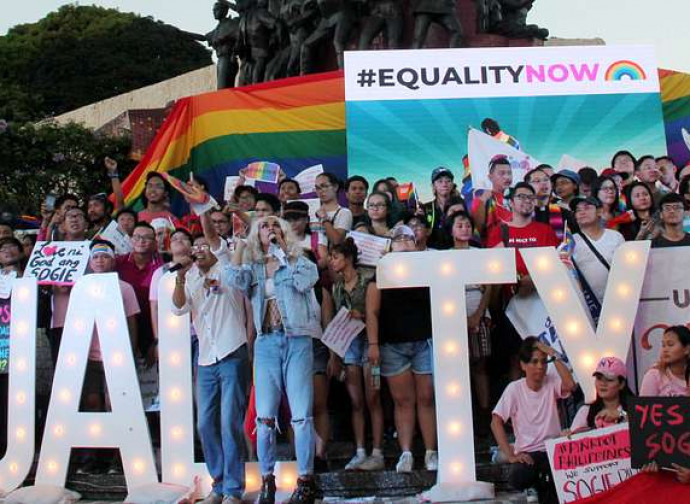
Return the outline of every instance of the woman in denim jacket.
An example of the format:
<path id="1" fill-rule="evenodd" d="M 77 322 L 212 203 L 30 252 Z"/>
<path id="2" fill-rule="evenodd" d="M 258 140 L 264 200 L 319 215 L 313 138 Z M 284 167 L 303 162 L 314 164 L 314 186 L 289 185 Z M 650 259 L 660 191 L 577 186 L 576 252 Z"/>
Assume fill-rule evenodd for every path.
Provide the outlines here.
<path id="1" fill-rule="evenodd" d="M 254 377 L 257 417 L 257 451 L 263 479 L 261 492 L 258 502 L 262 504 L 273 504 L 275 500 L 275 479 L 273 474 L 276 458 L 276 421 L 282 394 L 286 392 L 291 412 L 299 476 L 296 489 L 289 502 L 293 504 L 313 503 L 319 493 L 313 477 L 313 463 L 315 442 L 312 415 L 313 393 L 312 369 L 313 363 L 312 338 L 321 336 L 320 314 L 312 289 L 318 278 L 317 267 L 304 256 L 297 240 L 288 223 L 277 217 L 269 216 L 254 220 L 247 242 L 238 241 L 231 265 L 225 271 L 228 283 L 246 294 L 251 299 L 254 322 L 258 334 L 254 347 Z"/>

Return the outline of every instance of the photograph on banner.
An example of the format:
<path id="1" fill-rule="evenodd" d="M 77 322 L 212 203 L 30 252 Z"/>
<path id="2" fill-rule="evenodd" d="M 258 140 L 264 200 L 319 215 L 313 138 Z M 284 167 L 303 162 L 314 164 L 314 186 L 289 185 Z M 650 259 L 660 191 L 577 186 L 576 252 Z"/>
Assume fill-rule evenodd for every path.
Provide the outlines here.
<path id="1" fill-rule="evenodd" d="M 560 504 L 574 503 L 598 493 L 604 492 L 635 475 L 638 471 L 631 468 L 631 446 L 630 435 L 627 422 L 613 426 L 555 439 L 547 440 L 545 444 L 553 478 Z"/>
<path id="2" fill-rule="evenodd" d="M 35 277 L 40 285 L 73 285 L 77 279 L 83 275 L 88 265 L 89 259 L 89 241 L 72 241 L 68 242 L 48 241 L 38 241 L 35 246 L 30 257 L 25 270 L 25 276 Z"/>
<path id="3" fill-rule="evenodd" d="M 346 236 L 353 239 L 358 249 L 359 254 L 358 259 L 358 265 L 365 266 L 376 266 L 380 258 L 389 251 L 391 242 L 390 238 L 385 238 L 366 233 L 354 231 L 349 231 Z"/>
<path id="4" fill-rule="evenodd" d="M 348 163 L 350 175 L 362 175 L 371 181 L 386 177 L 394 165 L 398 180 L 414 182 L 423 202 L 432 199 L 430 172 L 442 165 L 453 171 L 458 188 L 468 170 L 476 188 L 490 188 L 486 176 L 490 159 L 497 154 L 507 154 L 515 171 L 512 179 L 517 182 L 526 168 L 537 163 L 547 163 L 557 167 L 564 154 L 575 160 L 585 160 L 598 170 L 609 167 L 612 157 L 622 146 L 638 154 L 665 152 L 666 147 L 657 68 L 653 48 L 649 46 L 599 46 L 585 47 L 446 49 L 415 51 L 359 51 L 345 53 L 345 83 Z M 471 159 L 466 170 L 462 165 L 465 154 Z"/>
<path id="5" fill-rule="evenodd" d="M 344 357 L 353 340 L 360 334 L 365 327 L 365 323 L 360 320 L 351 317 L 348 308 L 342 307 L 327 327 L 324 332 L 321 339 L 322 343 L 342 358 Z"/>
<path id="6" fill-rule="evenodd" d="M 631 350 L 628 362 L 635 365 L 629 367 L 628 383 L 640 386 L 644 373 L 655 365 L 659 358 L 663 333 L 669 326 L 690 324 L 690 256 L 685 247 L 669 247 L 671 248 L 651 249 L 649 256 L 639 306 L 636 317 L 634 334 L 635 344 L 634 363 Z"/>
<path id="7" fill-rule="evenodd" d="M 655 461 L 659 467 L 671 470 L 675 464 L 686 468 L 690 468 L 690 397 L 633 397 L 629 399 L 628 410 L 632 451 L 632 467 L 638 468 Z"/>

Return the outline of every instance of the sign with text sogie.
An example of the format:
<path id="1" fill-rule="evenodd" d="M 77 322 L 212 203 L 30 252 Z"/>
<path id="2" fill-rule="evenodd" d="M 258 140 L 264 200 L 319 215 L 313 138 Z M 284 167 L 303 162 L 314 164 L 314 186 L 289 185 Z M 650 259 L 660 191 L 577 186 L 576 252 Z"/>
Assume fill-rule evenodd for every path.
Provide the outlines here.
<path id="1" fill-rule="evenodd" d="M 40 285 L 73 285 L 85 272 L 89 259 L 89 241 L 59 242 L 55 241 L 37 242 L 30 257 L 24 275 L 36 278 Z"/>
<path id="2" fill-rule="evenodd" d="M 614 426 L 556 439 L 546 441 L 546 447 L 557 493 L 561 504 L 576 502 L 592 495 L 603 492 L 633 476 L 637 471 L 631 468 L 631 447 L 628 423 Z"/>
<path id="3" fill-rule="evenodd" d="M 662 468 L 671 468 L 674 463 L 690 469 L 690 397 L 639 397 L 631 399 L 628 408 L 632 446 L 632 467 L 639 468 L 648 463 L 655 462 Z"/>

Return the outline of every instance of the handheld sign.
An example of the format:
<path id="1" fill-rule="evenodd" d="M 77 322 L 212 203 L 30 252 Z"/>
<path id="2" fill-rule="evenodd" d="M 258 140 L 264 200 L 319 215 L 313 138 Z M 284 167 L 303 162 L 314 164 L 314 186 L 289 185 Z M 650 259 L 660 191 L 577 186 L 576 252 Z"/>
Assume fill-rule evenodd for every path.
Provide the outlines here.
<path id="1" fill-rule="evenodd" d="M 298 182 L 300 186 L 302 195 L 315 194 L 315 179 L 324 172 L 323 166 L 319 164 L 305 169 L 294 176 L 294 180 Z"/>
<path id="2" fill-rule="evenodd" d="M 390 249 L 391 239 L 360 232 L 351 231 L 346 234 L 354 240 L 359 252 L 358 264 L 366 266 L 376 266 L 379 260 Z"/>
<path id="3" fill-rule="evenodd" d="M 277 164 L 265 161 L 259 161 L 248 164 L 246 168 L 245 177 L 248 179 L 253 179 L 258 181 L 276 184 L 278 181 L 280 166 Z"/>
<path id="4" fill-rule="evenodd" d="M 324 332 L 321 341 L 338 355 L 344 357 L 353 340 L 360 334 L 365 327 L 365 323 L 360 320 L 351 317 L 347 308 L 342 307 L 330 323 Z"/>
<path id="5" fill-rule="evenodd" d="M 646 464 L 655 461 L 660 467 L 671 468 L 674 463 L 684 467 L 690 467 L 690 410 L 690 397 L 639 397 L 629 399 L 628 408 L 632 449 L 632 467 L 639 468 Z"/>
<path id="6" fill-rule="evenodd" d="M 606 428 L 598 429 L 567 437 L 547 440 L 545 444 L 556 490 L 561 504 L 574 502 L 607 490 L 633 476 L 637 471 L 631 468 L 630 449 L 630 437 L 627 423 Z"/>
<path id="7" fill-rule="evenodd" d="M 25 272 L 25 276 L 36 278 L 40 285 L 56 285 L 69 286 L 74 284 L 85 272 L 89 259 L 89 241 L 59 242 L 42 242 L 37 242 L 29 259 Z"/>

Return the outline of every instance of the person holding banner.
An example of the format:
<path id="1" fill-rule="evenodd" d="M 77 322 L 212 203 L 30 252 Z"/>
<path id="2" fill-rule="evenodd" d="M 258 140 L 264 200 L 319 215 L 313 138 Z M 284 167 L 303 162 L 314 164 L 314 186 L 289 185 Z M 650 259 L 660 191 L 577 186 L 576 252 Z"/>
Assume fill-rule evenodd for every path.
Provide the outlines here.
<path id="1" fill-rule="evenodd" d="M 374 386 L 371 367 L 368 362 L 368 347 L 365 334 L 363 330 L 351 343 L 343 359 L 345 367 L 345 382 L 351 402 L 351 421 L 356 444 L 356 455 L 345 465 L 345 470 L 382 470 L 385 466 L 382 449 L 384 422 L 379 389 Z M 358 250 L 353 238 L 346 238 L 344 242 L 333 246 L 329 255 L 331 270 L 338 276 L 332 288 L 332 313 L 336 313 L 344 307 L 349 311 L 350 317 L 357 319 L 364 320 L 366 313 L 366 293 L 372 274 L 357 268 Z M 373 445 L 371 456 L 367 458 L 365 449 L 366 437 L 365 400 L 369 411 L 372 429 Z M 338 359 L 337 355 L 332 354 L 331 359 Z"/>
<path id="2" fill-rule="evenodd" d="M 313 289 L 318 279 L 317 266 L 306 258 L 289 224 L 280 218 L 271 216 L 255 219 L 246 242 L 238 239 L 231 264 L 225 268 L 224 277 L 230 285 L 242 291 L 250 298 L 257 335 L 254 346 L 254 376 L 257 417 L 257 448 L 262 480 L 259 504 L 274 503 L 276 490 L 274 471 L 276 456 L 276 420 L 283 392 L 287 395 L 292 417 L 291 424 L 294 432 L 298 471 L 297 487 L 289 502 L 293 504 L 312 504 L 320 493 L 313 475 L 315 438 L 312 414 L 313 396 L 313 361 L 312 338 L 321 336 L 320 316 Z M 325 185 L 324 179 L 317 179 L 317 184 Z M 332 189 L 322 187 L 322 192 Z"/>
<path id="3" fill-rule="evenodd" d="M 324 229 L 329 244 L 336 244 L 343 241 L 347 232 L 352 228 L 352 215 L 349 209 L 340 206 L 337 199 L 338 193 L 341 187 L 341 183 L 335 175 L 331 173 L 324 172 L 316 177 L 315 182 L 315 189 L 321 203 L 321 207 L 316 211 L 316 215 Z"/>
<path id="4" fill-rule="evenodd" d="M 574 434 L 592 429 L 607 427 L 627 421 L 627 402 L 632 393 L 627 385 L 627 369 L 623 361 L 616 357 L 604 357 L 599 362 L 594 373 L 596 390 L 596 398 L 594 402 L 582 406 L 578 411 L 569 429 L 566 434 Z"/>
<path id="5" fill-rule="evenodd" d="M 396 467 L 398 473 L 408 473 L 412 471 L 414 461 L 411 449 L 417 419 L 426 450 L 424 467 L 428 470 L 438 470 L 438 461 L 436 431 L 436 414 L 433 384 L 433 365 L 430 293 L 428 288 L 378 289 L 374 280 L 368 284 L 366 299 L 366 329 L 369 348 L 368 357 L 372 370 L 380 364 L 380 374 L 387 380 L 395 406 L 395 423 L 398 435 L 398 442 L 402 452 Z M 416 250 L 413 230 L 406 226 L 397 226 L 392 232 L 392 252 L 411 252 Z"/>
<path id="6" fill-rule="evenodd" d="M 663 397 L 690 396 L 690 329 L 684 326 L 679 325 L 667 328 L 662 337 L 659 359 L 656 365 L 645 373 L 640 389 L 640 396 L 659 396 Z"/>
<path id="7" fill-rule="evenodd" d="M 510 383 L 503 393 L 493 411 L 491 429 L 501 451 L 512 465 L 510 469 L 509 484 L 520 491 L 535 488 L 539 496 L 539 502 L 543 504 L 554 504 L 558 502 L 544 442 L 547 439 L 559 437 L 561 431 L 557 400 L 569 397 L 576 385 L 571 373 L 554 349 L 538 341 L 536 337 L 530 336 L 524 340 L 518 353 L 521 368 L 525 377 Z M 510 419 L 516 437 L 514 446 L 509 443 L 504 424 Z M 547 362 L 554 362 L 557 374 L 547 373 Z"/>

